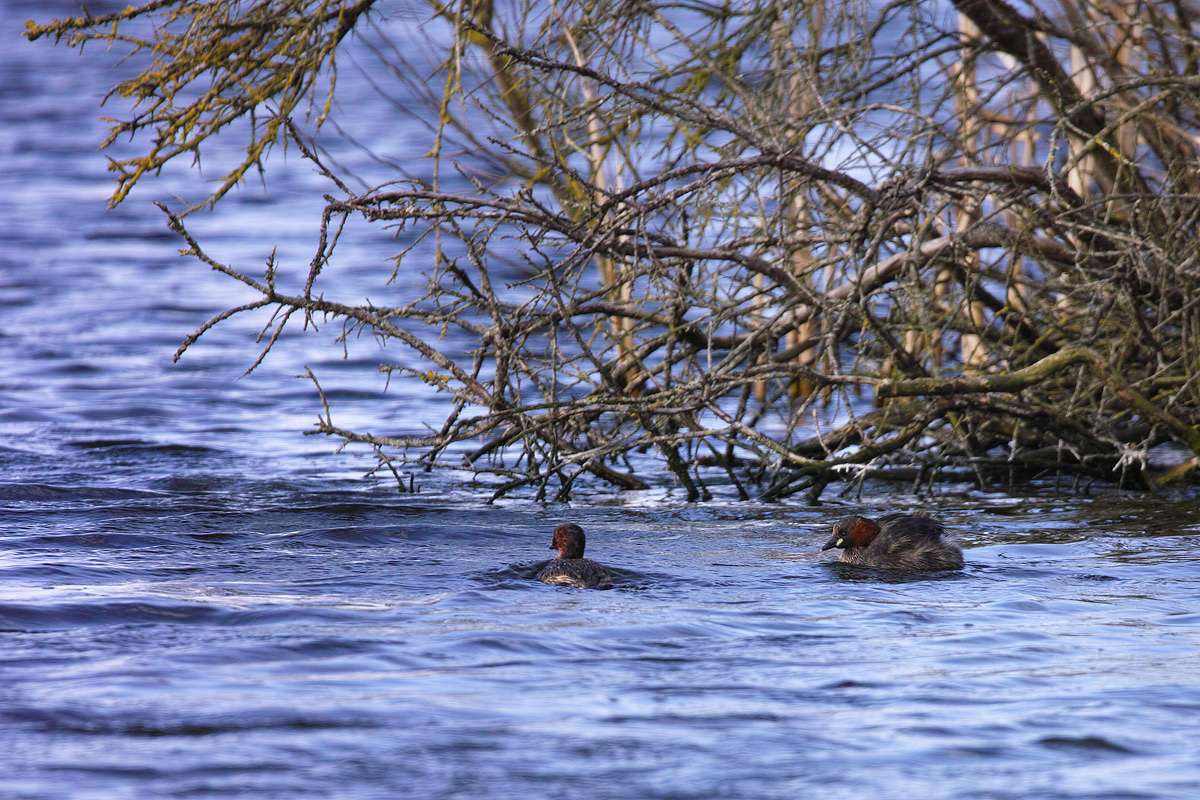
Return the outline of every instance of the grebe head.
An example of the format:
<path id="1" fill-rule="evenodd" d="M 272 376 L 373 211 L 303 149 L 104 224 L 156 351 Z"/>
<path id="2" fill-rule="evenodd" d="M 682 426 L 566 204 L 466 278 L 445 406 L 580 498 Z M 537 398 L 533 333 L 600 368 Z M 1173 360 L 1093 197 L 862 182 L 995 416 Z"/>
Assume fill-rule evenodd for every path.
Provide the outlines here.
<path id="1" fill-rule="evenodd" d="M 557 527 L 554 532 L 550 548 L 558 551 L 558 557 L 564 559 L 575 559 L 584 557 L 585 537 L 583 529 L 577 524 L 564 524 Z"/>
<path id="2" fill-rule="evenodd" d="M 831 537 L 822 547 L 822 551 L 834 548 L 846 549 L 864 547 L 870 544 L 880 530 L 879 524 L 871 519 L 856 515 L 844 518 L 834 524 Z"/>

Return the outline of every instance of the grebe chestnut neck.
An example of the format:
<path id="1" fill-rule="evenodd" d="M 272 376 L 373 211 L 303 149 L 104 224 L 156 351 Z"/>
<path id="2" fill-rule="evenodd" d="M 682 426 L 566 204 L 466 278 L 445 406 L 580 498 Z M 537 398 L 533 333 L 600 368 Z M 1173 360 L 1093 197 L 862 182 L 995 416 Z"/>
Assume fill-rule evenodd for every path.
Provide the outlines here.
<path id="1" fill-rule="evenodd" d="M 839 561 L 845 563 L 882 569 L 905 570 L 949 570 L 962 568 L 964 563 L 961 549 L 954 544 L 943 540 L 944 526 L 927 515 L 892 513 L 880 517 L 876 520 L 857 515 L 844 518 L 834 524 L 831 538 L 822 546 L 822 551 L 839 547 L 842 551 Z"/>

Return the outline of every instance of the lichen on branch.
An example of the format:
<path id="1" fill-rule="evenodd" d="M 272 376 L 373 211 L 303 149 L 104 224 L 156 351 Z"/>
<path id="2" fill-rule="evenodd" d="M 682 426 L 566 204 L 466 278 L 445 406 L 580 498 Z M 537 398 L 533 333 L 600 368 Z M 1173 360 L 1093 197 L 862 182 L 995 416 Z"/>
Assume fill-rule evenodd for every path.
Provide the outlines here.
<path id="1" fill-rule="evenodd" d="M 243 159 L 229 170 L 215 190 L 198 206 L 215 204 L 253 169 L 262 169 L 264 156 L 286 136 L 285 122 L 307 104 L 317 126 L 329 115 L 336 84 L 335 50 L 377 0 L 262 0 L 250 3 L 239 0 L 157 0 L 102 16 L 85 14 L 44 23 L 27 22 L 26 37 L 31 40 L 49 36 L 81 49 L 90 41 L 125 47 L 132 56 L 146 55 L 145 66 L 136 75 L 116 84 L 105 100 L 119 97 L 129 101 L 129 116 L 115 120 L 101 146 L 105 149 L 121 138 L 150 138 L 148 149 L 138 156 L 110 159 L 109 169 L 117 174 L 117 186 L 109 200 L 111 207 L 121 203 L 144 175 L 156 173 L 176 157 L 190 156 L 199 161 L 204 143 L 242 118 L 252 121 Z M 326 94 L 318 100 L 312 93 L 323 75 L 327 77 Z"/>

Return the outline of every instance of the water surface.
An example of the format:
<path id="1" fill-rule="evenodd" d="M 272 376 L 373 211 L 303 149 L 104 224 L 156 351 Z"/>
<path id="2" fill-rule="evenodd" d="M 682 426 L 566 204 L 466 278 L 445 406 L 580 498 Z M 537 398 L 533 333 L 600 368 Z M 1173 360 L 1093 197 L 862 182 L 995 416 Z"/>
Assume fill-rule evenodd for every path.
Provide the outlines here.
<path id="1" fill-rule="evenodd" d="M 334 330 L 287 336 L 266 366 L 244 379 L 259 319 L 221 328 L 173 367 L 169 357 L 187 331 L 221 308 L 247 299 L 226 281 L 182 260 L 148 199 L 190 187 L 196 176 L 176 170 L 114 212 L 102 206 L 110 185 L 94 147 L 102 132 L 95 108 L 113 59 L 18 42 L 21 19 L 71 9 L 70 3 L 7 3 L 0 29 L 0 241 L 0 797 L 9 798 L 509 798 L 1194 798 L 1200 795 L 1200 512 L 1189 498 L 1118 495 L 1010 497 L 962 489 L 933 500 L 868 493 L 868 510 L 923 505 L 937 511 L 968 548 L 964 573 L 911 579 L 830 567 L 816 550 L 845 504 L 819 508 L 720 501 L 695 507 L 671 491 L 591 498 L 572 506 L 484 505 L 461 475 L 416 475 L 420 494 L 400 494 L 391 478 L 367 477 L 371 455 L 300 435 L 320 410 L 309 386 L 292 376 L 311 365 L 335 394 L 343 422 L 403 427 L 437 419 L 441 397 L 373 375 L 371 365 L 399 357 L 353 340 L 344 359 Z M 300 270 L 314 246 L 319 183 L 301 163 L 283 162 L 267 188 L 248 186 L 195 225 L 206 243 L 235 264 L 260 264 L 273 245 Z M 551 527 L 570 519 L 589 530 L 589 555 L 619 571 L 615 590 L 587 592 L 542 586 L 527 577 L 547 551 Z M 387 235 L 358 241 L 329 286 L 353 298 L 369 290 L 373 267 L 393 249 Z M 345 77 L 343 101 L 366 126 L 384 127 L 391 109 Z M 421 130 L 388 130 L 394 154 L 418 150 Z M 369 159 L 348 147 L 344 162 L 367 170 Z"/>

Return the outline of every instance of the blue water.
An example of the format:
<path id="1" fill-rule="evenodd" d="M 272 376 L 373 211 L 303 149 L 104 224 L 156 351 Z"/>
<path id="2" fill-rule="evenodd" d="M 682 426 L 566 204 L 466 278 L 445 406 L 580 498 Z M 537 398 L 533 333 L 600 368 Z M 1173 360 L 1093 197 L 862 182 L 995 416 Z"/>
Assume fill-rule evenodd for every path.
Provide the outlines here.
<path id="1" fill-rule="evenodd" d="M 420 386 L 383 382 L 372 366 L 399 357 L 368 340 L 350 340 L 345 359 L 334 328 L 286 336 L 268 363 L 246 378 L 259 318 L 217 329 L 175 366 L 170 357 L 184 335 L 214 312 L 247 298 L 227 281 L 182 258 L 149 199 L 196 192 L 195 174 L 174 169 L 109 212 L 97 104 L 116 66 L 97 48 L 85 55 L 16 39 L 24 18 L 68 11 L 70 3 L 7 2 L 0 29 L 0 481 L 0 798 L 804 798 L 1198 798 L 1200 787 L 1200 510 L 1192 500 L 1120 494 L 1004 496 L 957 486 L 930 500 L 876 487 L 859 504 L 832 498 L 829 507 L 718 501 L 691 506 L 674 490 L 591 496 L 569 506 L 487 505 L 463 474 L 414 475 L 417 493 L 400 493 L 390 475 L 369 477 L 371 454 L 302 434 L 320 411 L 310 385 L 294 376 L 310 365 L 334 394 L 341 421 L 385 428 L 438 421 L 442 399 Z M 276 161 L 266 188 L 249 185 L 193 224 L 207 247 L 249 269 L 277 246 L 290 270 L 303 271 L 315 241 L 319 180 L 296 158 Z M 967 548 L 963 574 L 910 579 L 839 569 L 817 551 L 833 519 L 852 508 L 923 507 L 937 513 Z M 589 531 L 589 555 L 614 569 L 618 587 L 597 593 L 549 587 L 528 580 L 557 523 L 572 519 Z M 385 233 L 359 232 L 326 288 L 361 298 L 394 245 Z M 386 129 L 392 110 L 345 74 L 343 101 L 366 131 Z M 420 151 L 420 128 L 390 129 L 390 156 Z M 370 159 L 348 146 L 339 157 L 365 172 Z M 419 276 L 401 276 L 397 296 L 419 285 Z"/>

